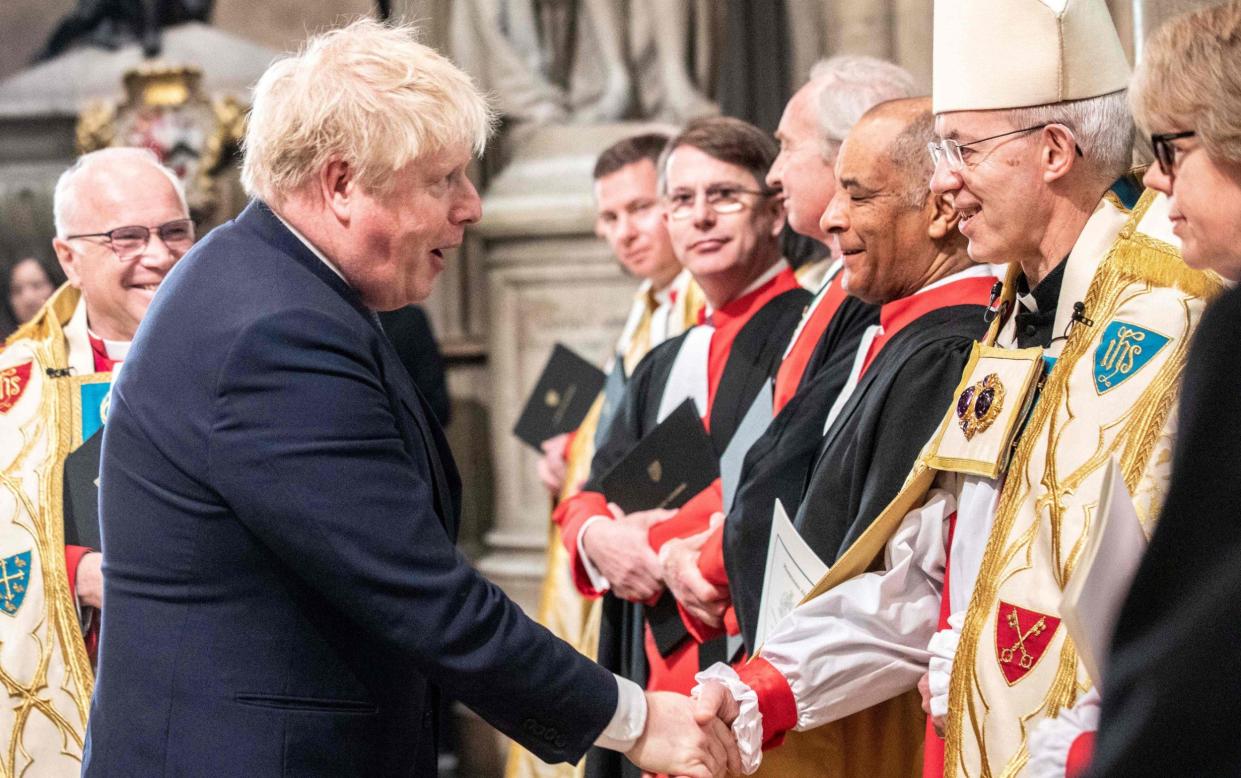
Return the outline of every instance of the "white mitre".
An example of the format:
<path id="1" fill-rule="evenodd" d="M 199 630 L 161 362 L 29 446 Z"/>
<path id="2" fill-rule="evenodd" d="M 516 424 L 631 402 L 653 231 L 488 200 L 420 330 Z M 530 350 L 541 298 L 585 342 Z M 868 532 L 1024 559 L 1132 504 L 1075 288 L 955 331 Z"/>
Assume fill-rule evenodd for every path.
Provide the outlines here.
<path id="1" fill-rule="evenodd" d="M 955 111 L 1005 109 L 1033 106 L 1100 96 L 1126 88 L 1131 71 L 1104 0 L 934 0 L 933 111 L 937 114 Z"/>

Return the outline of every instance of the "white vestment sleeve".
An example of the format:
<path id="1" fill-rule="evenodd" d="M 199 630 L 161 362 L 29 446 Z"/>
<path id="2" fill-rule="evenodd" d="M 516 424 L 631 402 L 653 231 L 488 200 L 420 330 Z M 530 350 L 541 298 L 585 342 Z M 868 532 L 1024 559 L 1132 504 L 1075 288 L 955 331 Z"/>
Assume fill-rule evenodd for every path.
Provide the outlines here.
<path id="1" fill-rule="evenodd" d="M 856 576 L 793 610 L 775 629 L 759 652 L 788 682 L 797 703 L 798 730 L 812 729 L 877 704 L 915 687 L 928 664 L 927 643 L 937 627 L 945 560 L 948 521 L 956 506 L 955 493 L 938 487 L 931 490 L 922 506 L 908 513 L 885 548 L 885 569 Z"/>
<path id="2" fill-rule="evenodd" d="M 1069 752 L 1079 735 L 1098 730 L 1101 700 L 1097 689 L 1091 689 L 1079 699 L 1073 707 L 1062 709 L 1056 718 L 1045 719 L 1034 728 L 1029 737 L 1029 764 L 1026 774 L 1031 778 L 1066 778 Z"/>

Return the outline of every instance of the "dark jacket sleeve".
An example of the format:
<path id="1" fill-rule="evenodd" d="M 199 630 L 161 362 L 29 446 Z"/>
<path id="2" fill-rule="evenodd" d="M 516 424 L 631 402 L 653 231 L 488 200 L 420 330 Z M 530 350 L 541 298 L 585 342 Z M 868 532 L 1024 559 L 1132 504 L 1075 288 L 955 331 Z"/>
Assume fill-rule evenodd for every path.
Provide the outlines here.
<path id="1" fill-rule="evenodd" d="M 207 456 L 209 481 L 252 533 L 324 600 L 324 605 L 348 614 L 366 637 L 410 657 L 422 673 L 545 761 L 578 760 L 610 720 L 617 703 L 616 683 L 610 674 L 524 615 L 498 588 L 479 574 L 452 544 L 435 510 L 428 450 L 421 446 L 407 446 L 400 433 L 404 403 L 394 402 L 380 379 L 378 344 L 340 320 L 317 310 L 302 309 L 263 318 L 239 331 L 221 367 Z"/>
<path id="2" fill-rule="evenodd" d="M 1156 530 L 1119 617 L 1102 698 L 1103 708 L 1090 776 L 1221 776 L 1241 773 L 1241 740 L 1236 736 L 1241 714 L 1241 549 L 1241 394 L 1236 387 L 1241 361 L 1235 337 L 1241 330 L 1241 292 L 1233 289 L 1212 305 L 1205 314 L 1189 354 L 1183 385 L 1171 483 Z"/>

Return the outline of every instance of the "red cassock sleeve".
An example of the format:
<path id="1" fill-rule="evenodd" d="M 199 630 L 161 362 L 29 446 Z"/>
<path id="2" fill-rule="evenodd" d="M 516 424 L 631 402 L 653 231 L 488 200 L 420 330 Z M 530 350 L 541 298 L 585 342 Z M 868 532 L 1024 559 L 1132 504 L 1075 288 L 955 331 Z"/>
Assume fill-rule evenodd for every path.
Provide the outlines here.
<path id="1" fill-rule="evenodd" d="M 763 730 L 762 736 L 764 750 L 781 745 L 786 732 L 794 728 L 797 722 L 797 711 L 796 700 L 785 677 L 761 656 L 757 656 L 737 670 L 739 678 L 756 692 Z"/>
<path id="2" fill-rule="evenodd" d="M 604 593 L 592 587 L 590 578 L 578 553 L 578 540 L 583 524 L 592 516 L 602 516 L 611 517 L 606 498 L 601 492 L 580 492 L 558 504 L 551 517 L 560 529 L 561 537 L 567 553 L 576 587 L 583 596 L 597 597 Z"/>
<path id="3" fill-rule="evenodd" d="M 86 547 L 70 545 L 65 545 L 65 557 L 66 569 L 70 594 L 76 598 L 76 576 L 77 568 L 85 554 L 91 553 L 93 549 Z"/>
<path id="4" fill-rule="evenodd" d="M 708 529 L 711 515 L 722 510 L 722 489 L 721 482 L 718 477 L 712 484 L 689 500 L 671 518 L 653 525 L 648 532 L 651 547 L 657 554 L 664 544 L 673 538 L 683 538 L 698 534 Z"/>
<path id="5" fill-rule="evenodd" d="M 1096 732 L 1092 731 L 1087 731 L 1079 734 L 1070 747 L 1066 761 L 1066 778 L 1078 778 L 1086 773 L 1091 762 Z"/>

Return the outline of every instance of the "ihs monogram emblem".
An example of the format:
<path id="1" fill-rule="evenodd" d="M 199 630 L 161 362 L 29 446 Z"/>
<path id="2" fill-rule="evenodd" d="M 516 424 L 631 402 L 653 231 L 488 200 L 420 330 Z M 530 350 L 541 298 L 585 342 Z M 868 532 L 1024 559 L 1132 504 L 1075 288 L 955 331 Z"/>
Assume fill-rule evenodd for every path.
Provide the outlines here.
<path id="1" fill-rule="evenodd" d="M 997 374 L 991 373 L 980 381 L 965 389 L 959 396 L 956 406 L 956 415 L 959 421 L 959 425 L 967 440 L 971 440 L 975 435 L 988 429 L 1002 410 L 1005 390 Z"/>
<path id="2" fill-rule="evenodd" d="M 24 392 L 30 378 L 33 361 L 16 366 L 0 369 L 0 413 L 7 413 L 17 402 Z"/>

